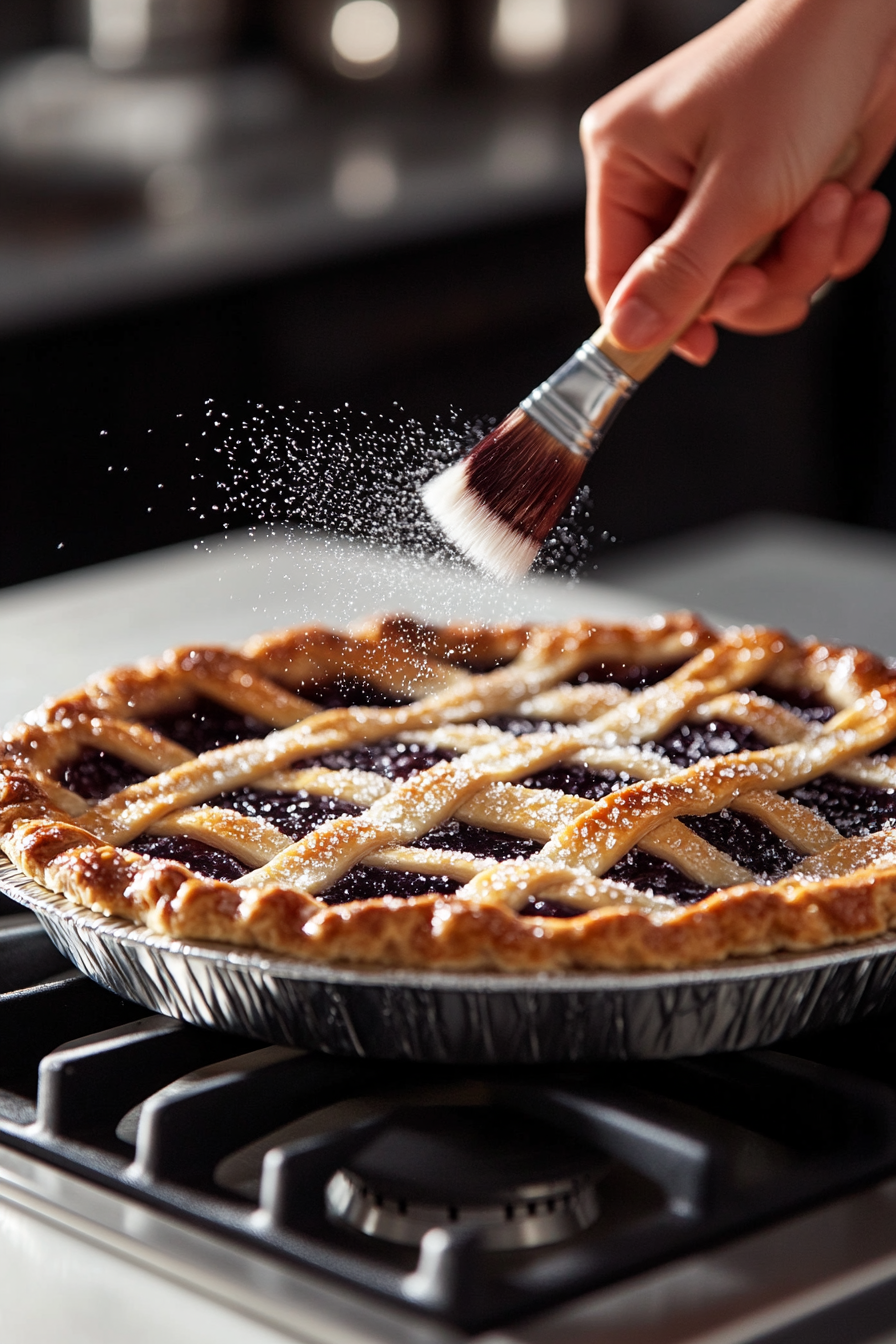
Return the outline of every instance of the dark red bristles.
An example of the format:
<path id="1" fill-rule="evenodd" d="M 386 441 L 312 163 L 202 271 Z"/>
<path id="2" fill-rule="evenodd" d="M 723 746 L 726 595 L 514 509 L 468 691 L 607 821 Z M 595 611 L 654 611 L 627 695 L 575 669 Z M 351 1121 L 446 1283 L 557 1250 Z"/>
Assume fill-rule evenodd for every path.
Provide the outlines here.
<path id="1" fill-rule="evenodd" d="M 521 409 L 516 409 L 478 444 L 465 459 L 424 486 L 423 497 L 428 509 L 454 543 L 473 560 L 500 577 L 516 577 L 528 570 L 542 544 L 566 508 L 579 483 L 587 461 L 585 456 L 568 450 Z"/>

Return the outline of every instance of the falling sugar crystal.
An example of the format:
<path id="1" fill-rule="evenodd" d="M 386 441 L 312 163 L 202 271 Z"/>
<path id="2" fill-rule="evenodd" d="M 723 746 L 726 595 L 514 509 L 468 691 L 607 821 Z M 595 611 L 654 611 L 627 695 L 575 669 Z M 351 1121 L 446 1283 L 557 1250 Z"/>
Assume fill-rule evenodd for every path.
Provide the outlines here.
<path id="1" fill-rule="evenodd" d="M 486 430 L 482 424 L 465 422 L 456 414 L 427 426 L 396 409 L 396 416 L 355 411 L 348 406 L 325 413 L 305 409 L 301 404 L 272 411 L 257 403 L 248 404 L 242 414 L 221 412 L 210 399 L 205 412 L 213 438 L 212 452 L 223 460 L 215 464 L 217 501 L 203 512 L 195 499 L 193 511 L 217 531 L 219 527 L 282 528 L 360 538 L 422 562 L 435 557 L 461 564 L 421 504 L 419 492 L 421 485 L 462 457 Z M 588 550 L 589 494 L 583 488 L 544 545 L 535 568 L 574 581 L 586 565 Z M 437 582 L 437 570 L 427 574 Z"/>

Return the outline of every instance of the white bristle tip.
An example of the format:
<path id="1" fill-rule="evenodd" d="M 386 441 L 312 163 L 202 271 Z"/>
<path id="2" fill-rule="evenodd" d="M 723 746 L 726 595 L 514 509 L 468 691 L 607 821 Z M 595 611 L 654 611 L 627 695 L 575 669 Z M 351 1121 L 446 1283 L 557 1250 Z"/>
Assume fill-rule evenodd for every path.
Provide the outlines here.
<path id="1" fill-rule="evenodd" d="M 466 470 L 466 460 L 462 460 L 421 487 L 421 497 L 430 514 L 457 548 L 478 566 L 494 576 L 504 580 L 518 579 L 529 570 L 538 553 L 539 547 L 535 542 L 522 536 L 494 514 L 469 485 Z"/>

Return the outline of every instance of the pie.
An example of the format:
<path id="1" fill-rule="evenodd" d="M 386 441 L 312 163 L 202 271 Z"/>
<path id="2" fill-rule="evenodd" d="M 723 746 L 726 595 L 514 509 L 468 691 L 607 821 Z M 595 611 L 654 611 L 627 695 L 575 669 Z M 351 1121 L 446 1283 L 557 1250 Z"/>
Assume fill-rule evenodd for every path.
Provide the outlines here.
<path id="1" fill-rule="evenodd" d="M 239 651 L 197 646 L 101 674 L 5 731 L 0 754 L 0 847 L 14 866 L 44 887 L 104 915 L 129 918 L 172 940 L 208 940 L 320 962 L 466 970 L 543 971 L 675 967 L 867 939 L 896 926 L 896 754 L 896 669 L 868 653 L 751 627 L 715 631 L 692 615 L 678 613 L 640 623 L 438 628 L 400 617 L 377 618 L 343 634 L 312 626 L 257 636 Z"/>

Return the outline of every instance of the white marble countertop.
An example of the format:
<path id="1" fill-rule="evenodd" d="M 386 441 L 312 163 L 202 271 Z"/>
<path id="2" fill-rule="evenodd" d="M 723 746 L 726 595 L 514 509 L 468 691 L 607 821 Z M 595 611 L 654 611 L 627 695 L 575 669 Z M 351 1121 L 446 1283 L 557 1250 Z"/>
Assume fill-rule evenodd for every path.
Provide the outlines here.
<path id="1" fill-rule="evenodd" d="M 889 657 L 896 656 L 896 535 L 837 523 L 789 515 L 769 513 L 743 516 L 606 557 L 600 573 L 611 583 L 651 594 L 660 609 L 687 607 L 710 617 L 783 628 L 800 637 L 814 636 L 842 644 L 856 644 Z"/>
<path id="2" fill-rule="evenodd" d="M 229 533 L 196 546 L 188 543 L 0 591 L 0 724 L 19 716 L 45 698 L 75 686 L 92 672 L 189 642 L 238 644 L 257 631 L 317 620 L 337 627 L 376 611 L 402 611 L 439 623 L 456 618 L 507 621 L 528 619 L 561 620 L 580 615 L 623 619 L 651 614 L 658 606 L 651 598 L 594 583 L 570 583 L 542 576 L 507 587 L 463 567 L 388 553 L 360 543 L 317 536 Z"/>
<path id="3" fill-rule="evenodd" d="M 827 522 L 771 514 L 749 516 L 605 558 L 601 571 L 607 582 L 573 582 L 534 576 L 517 585 L 502 585 L 465 567 L 393 553 L 358 542 L 313 535 L 231 533 L 0 590 L 0 724 L 75 685 L 96 670 L 192 641 L 238 644 L 254 632 L 313 620 L 338 627 L 376 611 L 403 611 L 436 622 L 459 618 L 487 620 L 568 619 L 577 615 L 625 619 L 681 607 L 693 608 L 712 620 L 762 623 L 896 655 L 896 537 Z"/>

